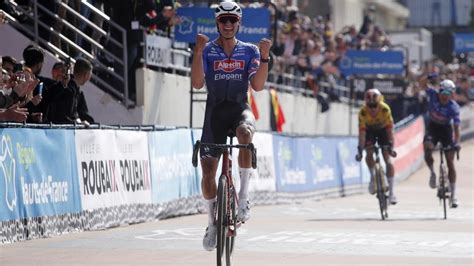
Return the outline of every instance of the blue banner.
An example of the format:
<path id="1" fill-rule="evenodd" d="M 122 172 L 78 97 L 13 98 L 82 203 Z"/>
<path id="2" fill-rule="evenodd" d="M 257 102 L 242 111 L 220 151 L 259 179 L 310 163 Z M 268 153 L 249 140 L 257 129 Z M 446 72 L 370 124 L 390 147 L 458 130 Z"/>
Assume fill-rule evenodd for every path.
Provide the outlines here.
<path id="1" fill-rule="evenodd" d="M 402 75 L 404 70 L 404 54 L 400 51 L 386 51 L 366 50 L 362 51 L 356 50 L 348 50 L 340 61 L 340 68 L 344 75 L 363 74 L 369 74 L 373 75 L 377 74 L 381 74 Z"/>
<path id="2" fill-rule="evenodd" d="M 196 38 L 197 33 L 202 33 L 209 37 L 210 40 L 216 39 L 218 34 L 214 12 L 214 9 L 209 8 L 187 7 L 185 8 L 177 8 L 177 16 L 180 16 L 181 23 L 175 26 L 175 39 L 181 42 L 194 43 Z M 239 32 L 237 36 L 238 39 L 245 42 L 257 43 L 263 38 L 268 38 L 270 35 L 270 14 L 268 9 L 264 8 L 243 8 L 243 16 Z"/>
<path id="3" fill-rule="evenodd" d="M 474 52 L 474 33 L 457 33 L 455 34 L 454 35 L 454 52 L 458 54 L 463 53 Z"/>
<path id="4" fill-rule="evenodd" d="M 74 131 L 69 130 L 22 129 L 1 129 L 0 172 L 0 220 L 5 221 L 31 217 L 59 215 L 69 213 L 75 213 L 81 211 L 81 206 L 76 163 L 74 136 Z"/>
<path id="5" fill-rule="evenodd" d="M 355 157 L 357 153 L 357 149 L 358 141 L 356 138 L 344 138 L 337 141 L 337 152 L 338 158 L 339 168 L 341 172 L 342 181 L 344 186 L 358 184 L 362 183 L 362 171 L 360 163 L 355 160 Z"/>
<path id="6" fill-rule="evenodd" d="M 200 193 L 200 184 L 196 176 L 195 170 L 192 165 L 191 161 L 192 155 L 192 136 L 189 129 L 171 130 L 150 132 L 149 137 L 149 146 L 151 167 L 152 183 L 152 199 L 154 203 L 161 203 L 198 194 Z"/>
<path id="7" fill-rule="evenodd" d="M 320 189 L 336 187 L 341 185 L 340 172 L 338 163 L 337 150 L 338 139 L 326 138 L 321 137 L 311 139 L 310 149 L 306 148 L 310 151 L 310 155 L 306 158 L 309 162 L 312 174 L 313 182 L 319 190 Z"/>
<path id="8" fill-rule="evenodd" d="M 302 154 L 297 152 L 296 143 L 296 138 L 277 135 L 274 135 L 273 139 L 276 181 L 276 188 L 277 192 L 289 192 L 310 191 L 311 189 L 307 187 L 307 173 L 302 165 L 306 159 L 304 158 Z"/>

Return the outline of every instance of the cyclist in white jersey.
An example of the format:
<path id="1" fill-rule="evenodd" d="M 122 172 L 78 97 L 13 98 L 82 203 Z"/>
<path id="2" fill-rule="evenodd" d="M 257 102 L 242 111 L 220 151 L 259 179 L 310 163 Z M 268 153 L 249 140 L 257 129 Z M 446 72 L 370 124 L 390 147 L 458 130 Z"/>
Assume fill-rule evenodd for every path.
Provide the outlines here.
<path id="1" fill-rule="evenodd" d="M 248 104 L 247 95 L 249 83 L 254 90 L 259 91 L 263 90 L 268 74 L 268 66 L 271 41 L 263 38 L 257 46 L 237 40 L 235 36 L 239 29 L 243 12 L 237 3 L 230 1 L 223 1 L 215 9 L 216 25 L 220 36 L 211 42 L 207 36 L 201 34 L 197 34 L 191 73 L 191 81 L 193 88 L 200 89 L 206 84 L 208 93 L 203 130 L 201 141 L 205 143 L 225 144 L 229 130 L 234 131 L 240 144 L 247 144 L 251 143 L 255 129 L 255 119 Z M 217 227 L 214 222 L 217 188 L 215 177 L 220 154 L 217 150 L 201 148 L 201 164 L 203 176 L 201 186 L 204 199 L 208 208 L 208 226 L 203 241 L 203 248 L 211 252 L 216 246 L 216 237 Z M 243 222 L 249 219 L 248 185 L 254 170 L 251 167 L 251 152 L 242 148 L 238 156 L 240 182 L 238 219 Z"/>

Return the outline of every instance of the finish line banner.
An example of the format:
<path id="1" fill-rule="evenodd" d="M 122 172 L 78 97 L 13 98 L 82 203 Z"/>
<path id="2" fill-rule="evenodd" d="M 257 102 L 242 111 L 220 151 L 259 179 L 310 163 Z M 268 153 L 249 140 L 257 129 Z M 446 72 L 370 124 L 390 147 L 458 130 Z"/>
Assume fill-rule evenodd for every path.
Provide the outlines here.
<path id="1" fill-rule="evenodd" d="M 341 60 L 340 65 L 340 69 L 346 76 L 356 74 L 365 74 L 374 75 L 379 74 L 402 75 L 404 71 L 404 54 L 400 51 L 368 51 L 348 50 Z"/>
<path id="2" fill-rule="evenodd" d="M 181 23 L 175 26 L 175 40 L 181 42 L 194 43 L 196 38 L 197 33 L 205 34 L 211 40 L 216 39 L 218 34 L 214 12 L 214 9 L 210 8 L 203 8 L 190 7 L 186 8 L 177 8 L 177 16 L 180 17 Z M 262 38 L 268 38 L 270 34 L 270 14 L 268 9 L 264 8 L 242 8 L 243 16 L 240 28 L 237 37 L 240 40 L 246 42 L 255 43 L 259 42 Z"/>

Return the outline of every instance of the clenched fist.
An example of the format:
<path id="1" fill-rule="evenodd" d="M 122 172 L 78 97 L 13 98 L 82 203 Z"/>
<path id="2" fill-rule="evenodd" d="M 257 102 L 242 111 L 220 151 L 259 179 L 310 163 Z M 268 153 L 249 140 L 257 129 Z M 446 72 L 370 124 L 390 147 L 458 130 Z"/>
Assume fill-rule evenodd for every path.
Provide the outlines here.
<path id="1" fill-rule="evenodd" d="M 269 58 L 270 50 L 270 49 L 272 45 L 272 41 L 268 39 L 264 38 L 259 42 L 258 46 L 260 51 L 260 53 L 262 58 Z"/>
<path id="2" fill-rule="evenodd" d="M 196 38 L 195 53 L 199 53 L 202 52 L 206 44 L 209 40 L 209 39 L 206 35 L 202 34 L 197 34 Z"/>

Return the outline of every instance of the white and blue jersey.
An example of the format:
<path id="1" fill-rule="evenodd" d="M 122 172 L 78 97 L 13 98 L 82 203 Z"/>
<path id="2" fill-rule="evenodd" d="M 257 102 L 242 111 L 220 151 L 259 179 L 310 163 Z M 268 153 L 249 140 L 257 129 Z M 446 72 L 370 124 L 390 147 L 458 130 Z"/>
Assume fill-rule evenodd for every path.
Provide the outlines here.
<path id="1" fill-rule="evenodd" d="M 252 44 L 238 41 L 237 42 L 231 55 L 226 55 L 224 51 L 214 40 L 207 43 L 203 51 L 203 63 L 206 85 L 208 93 L 203 129 L 201 140 L 204 143 L 209 143 L 224 144 L 230 131 L 235 132 L 238 126 L 244 124 L 253 132 L 255 129 L 255 118 L 249 106 L 247 95 L 250 81 L 256 73 L 260 64 L 260 53 L 258 47 Z M 201 158 L 213 157 L 219 158 L 221 150 L 213 148 L 208 149 L 201 147 Z"/>
<path id="2" fill-rule="evenodd" d="M 231 56 L 226 55 L 223 49 L 214 40 L 207 43 L 203 51 L 203 64 L 206 84 L 208 92 L 208 98 L 215 104 L 225 101 L 243 103 L 247 103 L 247 94 L 249 82 L 258 69 L 260 62 L 260 56 L 259 49 L 253 44 L 237 41 Z"/>
<path id="3" fill-rule="evenodd" d="M 460 125 L 460 108 L 458 104 L 454 100 L 450 100 L 447 104 L 443 105 L 439 100 L 437 91 L 432 88 L 427 88 L 426 92 L 428 96 L 428 113 L 429 121 L 442 125 L 451 125 L 451 123 L 455 125 Z"/>

